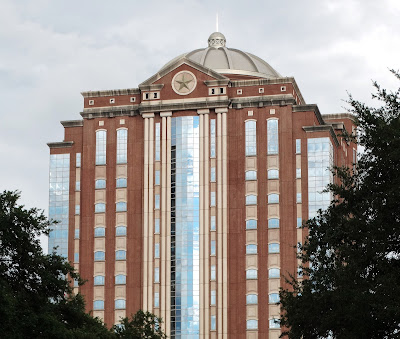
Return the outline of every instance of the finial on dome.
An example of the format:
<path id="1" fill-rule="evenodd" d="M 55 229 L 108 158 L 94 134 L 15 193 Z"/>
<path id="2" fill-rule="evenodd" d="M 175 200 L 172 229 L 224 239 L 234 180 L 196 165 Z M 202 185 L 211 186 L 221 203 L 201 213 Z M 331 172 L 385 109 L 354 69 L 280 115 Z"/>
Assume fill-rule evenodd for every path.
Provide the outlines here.
<path id="1" fill-rule="evenodd" d="M 208 39 L 208 46 L 211 47 L 217 48 L 225 47 L 226 45 L 226 39 L 224 35 L 222 33 L 218 32 L 213 32 Z"/>

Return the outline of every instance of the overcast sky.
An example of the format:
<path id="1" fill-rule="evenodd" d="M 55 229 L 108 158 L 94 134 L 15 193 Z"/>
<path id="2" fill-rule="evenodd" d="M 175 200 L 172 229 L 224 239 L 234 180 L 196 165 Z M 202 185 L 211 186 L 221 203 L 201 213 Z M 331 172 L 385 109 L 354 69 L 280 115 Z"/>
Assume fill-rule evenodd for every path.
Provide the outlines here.
<path id="1" fill-rule="evenodd" d="M 0 190 L 22 190 L 22 202 L 29 207 L 35 206 L 47 210 L 48 204 L 48 174 L 49 152 L 46 142 L 63 140 L 63 129 L 59 121 L 79 119 L 83 104 L 80 92 L 88 90 L 133 88 L 151 76 L 173 57 L 193 49 L 206 47 L 208 37 L 215 29 L 215 16 L 219 13 L 219 30 L 226 36 L 227 46 L 250 52 L 264 59 L 283 76 L 294 76 L 307 103 L 318 104 L 321 114 L 343 112 L 348 91 L 361 101 L 370 102 L 371 80 L 376 80 L 386 87 L 393 88 L 399 85 L 387 68 L 400 69 L 400 0 L 346 0 L 230 1 L 214 0 L 210 1 L 170 0 L 159 1 L 117 0 L 113 1 L 73 0 L 0 0 L 0 160 Z"/>

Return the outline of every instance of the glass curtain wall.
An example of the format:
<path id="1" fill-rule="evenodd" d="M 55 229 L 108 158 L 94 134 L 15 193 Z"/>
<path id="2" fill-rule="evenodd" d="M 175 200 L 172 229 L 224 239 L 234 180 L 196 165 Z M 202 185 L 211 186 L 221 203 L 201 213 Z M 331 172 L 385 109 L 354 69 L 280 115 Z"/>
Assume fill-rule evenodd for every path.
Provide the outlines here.
<path id="1" fill-rule="evenodd" d="M 200 314 L 199 295 L 200 244 L 199 235 L 199 172 L 200 167 L 199 160 L 199 116 L 186 116 L 172 118 L 171 169 L 171 338 L 194 339 L 199 337 Z"/>
<path id="2" fill-rule="evenodd" d="M 330 192 L 323 192 L 323 191 L 329 183 L 333 182 L 333 175 L 330 170 L 333 165 L 333 147 L 329 138 L 313 138 L 308 140 L 308 185 L 309 207 L 309 218 L 312 218 L 316 216 L 319 209 L 325 210 L 329 205 L 332 197 Z"/>
<path id="3" fill-rule="evenodd" d="M 49 235 L 48 246 L 49 253 L 53 252 L 53 247 L 57 247 L 56 253 L 67 258 L 68 256 L 68 232 L 69 200 L 69 188 L 70 166 L 70 154 L 52 154 L 50 157 L 50 165 L 49 210 L 49 219 L 58 221 L 58 223 L 51 226 Z"/>

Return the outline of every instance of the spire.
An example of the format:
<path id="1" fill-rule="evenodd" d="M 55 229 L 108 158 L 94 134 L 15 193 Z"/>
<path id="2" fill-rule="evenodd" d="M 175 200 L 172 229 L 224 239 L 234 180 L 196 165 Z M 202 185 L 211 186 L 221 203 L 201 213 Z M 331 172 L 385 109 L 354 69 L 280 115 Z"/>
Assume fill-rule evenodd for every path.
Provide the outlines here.
<path id="1" fill-rule="evenodd" d="M 216 32 L 219 32 L 218 21 L 218 12 L 216 15 Z"/>

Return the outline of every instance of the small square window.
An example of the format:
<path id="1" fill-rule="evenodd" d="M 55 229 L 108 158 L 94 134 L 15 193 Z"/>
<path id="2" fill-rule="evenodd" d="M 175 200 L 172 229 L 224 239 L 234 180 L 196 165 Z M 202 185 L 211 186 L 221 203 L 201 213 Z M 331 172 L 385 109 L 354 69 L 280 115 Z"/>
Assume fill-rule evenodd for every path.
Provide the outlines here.
<path id="1" fill-rule="evenodd" d="M 136 102 L 136 97 L 130 97 L 130 101 L 131 103 Z"/>
<path id="2" fill-rule="evenodd" d="M 144 93 L 144 98 L 145 100 L 149 100 L 150 94 L 148 93 Z"/>
<path id="3" fill-rule="evenodd" d="M 153 94 L 153 98 L 156 99 L 158 98 L 158 93 L 156 92 L 154 93 Z"/>
<path id="4" fill-rule="evenodd" d="M 286 86 L 281 86 L 281 92 L 285 92 L 286 90 Z"/>
<path id="5" fill-rule="evenodd" d="M 242 89 L 237 89 L 237 93 L 238 95 L 242 95 L 243 92 Z"/>
<path id="6" fill-rule="evenodd" d="M 94 100 L 89 100 L 89 105 L 94 105 Z"/>
<path id="7" fill-rule="evenodd" d="M 120 119 L 120 125 L 124 125 L 125 123 L 125 119 Z"/>
<path id="8" fill-rule="evenodd" d="M 248 111 L 248 116 L 253 116 L 253 111 Z"/>
<path id="9" fill-rule="evenodd" d="M 220 94 L 224 94 L 225 92 L 225 90 L 222 86 L 220 89 Z"/>
<path id="10" fill-rule="evenodd" d="M 270 109 L 270 113 L 271 115 L 275 114 L 275 109 Z"/>
<path id="11" fill-rule="evenodd" d="M 259 88 L 259 93 L 264 93 L 264 88 Z"/>
<path id="12" fill-rule="evenodd" d="M 99 121 L 99 126 L 104 126 L 104 121 Z"/>
<path id="13" fill-rule="evenodd" d="M 215 88 L 211 88 L 210 90 L 209 88 L 209 94 L 211 95 L 215 95 L 216 93 L 215 92 Z"/>
<path id="14" fill-rule="evenodd" d="M 110 98 L 110 102 L 109 100 L 110 104 L 114 104 L 115 102 L 115 98 Z"/>

